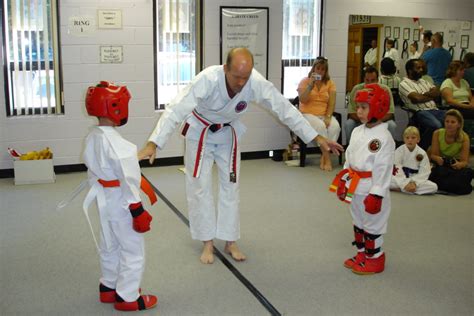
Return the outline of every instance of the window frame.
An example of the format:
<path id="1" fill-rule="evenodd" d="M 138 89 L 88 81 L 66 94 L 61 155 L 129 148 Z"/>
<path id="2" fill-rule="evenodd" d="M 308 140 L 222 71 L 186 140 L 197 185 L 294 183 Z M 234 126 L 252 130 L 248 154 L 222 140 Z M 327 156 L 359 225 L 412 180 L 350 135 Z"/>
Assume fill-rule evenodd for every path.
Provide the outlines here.
<path id="1" fill-rule="evenodd" d="M 284 90 L 285 76 L 285 67 L 292 65 L 296 67 L 311 67 L 319 55 L 321 56 L 323 45 L 323 32 L 324 4 L 324 0 L 320 0 L 319 23 L 319 31 L 318 29 L 319 37 L 319 42 L 318 44 L 319 50 L 316 56 L 309 58 L 304 58 L 300 59 L 294 58 L 288 58 L 284 59 L 282 56 L 281 65 L 281 91 L 284 96 L 285 92 Z M 282 50 L 284 49 L 282 46 Z"/>
<path id="2" fill-rule="evenodd" d="M 157 32 L 159 15 L 158 17 L 157 10 L 158 0 L 153 0 L 153 52 L 154 86 L 154 111 L 164 111 L 166 106 L 164 103 L 160 104 L 158 101 L 158 59 L 159 47 L 158 38 L 159 34 Z M 202 71 L 203 59 L 203 24 L 204 0 L 196 0 L 196 9 L 195 13 L 196 25 L 196 46 L 195 69 L 195 75 Z"/>
<path id="3" fill-rule="evenodd" d="M 51 19 L 47 20 L 51 27 L 52 49 L 53 59 L 48 62 L 49 71 L 54 70 L 54 78 L 52 81 L 54 84 L 54 91 L 55 107 L 31 107 L 18 109 L 10 96 L 14 94 L 10 91 L 9 82 L 13 76 L 14 68 L 14 61 L 8 62 L 7 39 L 6 35 L 8 19 L 5 18 L 5 6 L 8 6 L 8 0 L 4 0 L 4 5 L 1 6 L 0 13 L 2 16 L 2 44 L 4 83 L 4 92 L 6 112 L 6 117 L 28 117 L 40 115 L 63 115 L 65 112 L 61 53 L 60 31 L 61 25 L 59 0 L 51 0 Z M 25 63 L 27 71 L 46 71 L 46 62 L 42 59 L 39 63 L 38 60 L 32 60 Z M 23 62 L 18 65 L 18 71 L 23 71 Z M 11 89 L 14 89 L 14 84 L 12 83 Z M 10 62 L 10 67 L 7 66 Z"/>

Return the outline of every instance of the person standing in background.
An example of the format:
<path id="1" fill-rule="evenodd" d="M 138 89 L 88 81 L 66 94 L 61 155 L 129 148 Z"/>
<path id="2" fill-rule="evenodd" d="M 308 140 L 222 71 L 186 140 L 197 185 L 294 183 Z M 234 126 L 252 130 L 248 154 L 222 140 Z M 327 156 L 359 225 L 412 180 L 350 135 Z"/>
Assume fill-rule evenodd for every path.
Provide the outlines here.
<path id="1" fill-rule="evenodd" d="M 371 47 L 366 53 L 364 57 L 364 70 L 369 66 L 374 66 L 375 68 L 377 61 L 377 40 L 373 39 L 371 42 Z"/>
<path id="2" fill-rule="evenodd" d="M 383 57 L 386 58 L 386 57 L 391 58 L 394 62 L 398 73 L 399 69 L 399 61 L 400 59 L 398 50 L 395 48 L 394 47 L 394 40 L 389 39 L 386 43 L 386 51 Z"/>
<path id="3" fill-rule="evenodd" d="M 443 46 L 443 38 L 441 34 L 437 32 L 432 36 L 431 40 L 432 48 L 422 54 L 421 58 L 426 62 L 428 71 L 428 75 L 432 77 L 436 86 L 440 87 L 442 83 L 445 78 L 446 71 L 451 61 L 452 57 L 450 53 Z"/>

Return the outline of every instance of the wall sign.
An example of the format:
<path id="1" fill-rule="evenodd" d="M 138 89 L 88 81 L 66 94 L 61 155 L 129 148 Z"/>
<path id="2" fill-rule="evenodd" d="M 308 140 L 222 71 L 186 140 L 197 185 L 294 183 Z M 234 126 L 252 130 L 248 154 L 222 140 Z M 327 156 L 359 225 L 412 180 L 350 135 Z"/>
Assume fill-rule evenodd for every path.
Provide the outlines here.
<path id="1" fill-rule="evenodd" d="M 254 68 L 268 79 L 268 35 L 269 21 L 268 19 L 269 7 L 228 7 L 220 6 L 220 60 L 221 64 L 225 61 L 229 50 L 236 47 L 244 47 L 249 49 L 252 53 L 254 57 Z"/>
<path id="2" fill-rule="evenodd" d="M 371 22 L 371 16 L 367 15 L 351 15 L 351 23 L 354 24 L 370 24 Z"/>
<path id="3" fill-rule="evenodd" d="M 101 29 L 121 29 L 122 27 L 122 11 L 120 10 L 98 10 L 98 27 Z"/>
<path id="4" fill-rule="evenodd" d="M 68 20 L 68 33 L 72 35 L 79 36 L 86 36 L 91 34 L 95 32 L 96 27 L 95 18 L 91 16 L 71 16 Z"/>
<path id="5" fill-rule="evenodd" d="M 103 63 L 122 63 L 123 59 L 123 46 L 100 46 L 100 62 Z"/>

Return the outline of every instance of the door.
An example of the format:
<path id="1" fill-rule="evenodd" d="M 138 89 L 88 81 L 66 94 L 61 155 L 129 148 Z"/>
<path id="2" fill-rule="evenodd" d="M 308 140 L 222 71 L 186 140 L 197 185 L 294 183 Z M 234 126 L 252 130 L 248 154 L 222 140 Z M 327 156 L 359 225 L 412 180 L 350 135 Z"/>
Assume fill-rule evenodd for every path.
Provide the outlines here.
<path id="1" fill-rule="evenodd" d="M 362 28 L 359 26 L 353 26 L 349 26 L 348 41 L 347 71 L 346 82 L 346 93 L 352 90 L 353 86 L 359 83 L 359 79 L 361 75 L 361 54 L 362 32 Z"/>
<path id="2" fill-rule="evenodd" d="M 370 43 L 372 39 L 377 40 L 377 56 L 380 57 L 380 47 L 378 37 L 381 29 L 383 25 L 375 24 L 369 24 L 365 25 L 349 25 L 348 40 L 347 74 L 346 81 L 346 93 L 352 90 L 353 86 L 363 81 L 362 74 L 364 54 L 370 47 Z M 380 62 L 379 57 L 377 64 Z"/>

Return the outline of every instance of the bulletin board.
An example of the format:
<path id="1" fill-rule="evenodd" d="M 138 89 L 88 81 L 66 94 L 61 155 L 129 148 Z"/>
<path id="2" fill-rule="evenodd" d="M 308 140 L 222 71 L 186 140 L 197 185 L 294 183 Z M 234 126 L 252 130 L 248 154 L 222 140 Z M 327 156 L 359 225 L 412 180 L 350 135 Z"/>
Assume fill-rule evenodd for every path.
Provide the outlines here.
<path id="1" fill-rule="evenodd" d="M 269 16 L 269 7 L 236 7 L 220 6 L 220 63 L 225 63 L 228 51 L 233 48 L 238 47 L 243 47 L 247 48 L 252 52 L 254 59 L 254 68 L 268 79 L 268 44 Z"/>

